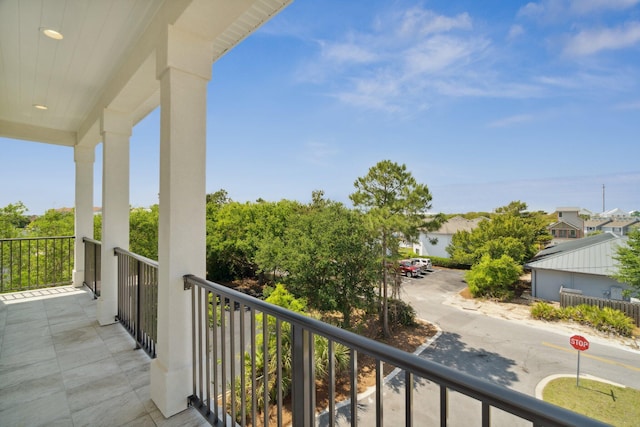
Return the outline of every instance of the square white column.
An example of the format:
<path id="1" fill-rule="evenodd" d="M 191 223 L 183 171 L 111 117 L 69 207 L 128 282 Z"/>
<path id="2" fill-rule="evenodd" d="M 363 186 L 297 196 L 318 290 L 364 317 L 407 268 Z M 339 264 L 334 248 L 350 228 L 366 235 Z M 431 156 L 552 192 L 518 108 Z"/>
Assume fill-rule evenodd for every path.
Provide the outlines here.
<path id="1" fill-rule="evenodd" d="M 76 287 L 82 287 L 85 279 L 85 273 L 84 269 L 85 261 L 85 257 L 83 237 L 93 238 L 93 197 L 95 150 L 93 146 L 74 146 L 75 175 L 75 230 L 73 284 Z"/>
<path id="2" fill-rule="evenodd" d="M 103 140 L 102 216 L 101 281 L 101 294 L 97 303 L 97 317 L 100 324 L 104 325 L 114 323 L 117 312 L 117 259 L 114 255 L 114 249 L 118 246 L 128 251 L 129 245 L 129 140 L 131 133 L 131 122 L 126 115 L 115 111 L 104 110 L 101 122 L 101 132 Z"/>
<path id="3" fill-rule="evenodd" d="M 183 276 L 190 273 L 204 278 L 206 271 L 206 190 L 205 186 L 206 128 L 206 86 L 211 74 L 211 56 L 209 44 L 189 34 L 181 33 L 169 27 L 165 50 L 158 53 L 158 73 L 161 89 L 160 197 L 159 210 L 159 252 L 158 327 L 157 358 L 152 361 L 150 393 L 153 400 L 164 416 L 168 417 L 186 409 L 188 396 L 192 394 L 192 353 L 190 292 L 184 290 Z"/>

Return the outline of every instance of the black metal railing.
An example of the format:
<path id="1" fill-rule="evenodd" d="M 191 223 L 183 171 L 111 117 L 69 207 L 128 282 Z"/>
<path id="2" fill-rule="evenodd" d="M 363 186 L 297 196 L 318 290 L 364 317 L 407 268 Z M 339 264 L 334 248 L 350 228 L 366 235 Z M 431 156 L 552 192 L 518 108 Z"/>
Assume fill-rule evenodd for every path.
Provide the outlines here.
<path id="1" fill-rule="evenodd" d="M 47 237 L 0 239 L 0 292 L 13 292 L 71 284 L 73 279 L 74 257 L 74 236 L 64 236 L 62 237 Z"/>
<path id="2" fill-rule="evenodd" d="M 118 258 L 118 276 L 117 280 L 118 294 L 118 306 L 117 319 L 129 332 L 136 341 L 138 347 L 144 349 L 152 358 L 156 357 L 157 328 L 158 269 L 157 262 L 119 248 L 115 248 L 114 253 Z"/>
<path id="3" fill-rule="evenodd" d="M 600 422 L 534 398 L 333 326 L 265 302 L 228 288 L 187 274 L 185 281 L 185 290 L 191 290 L 193 315 L 192 324 L 193 354 L 193 391 L 188 401 L 213 425 L 282 425 L 285 409 L 290 412 L 294 426 L 337 425 L 337 416 L 344 417 L 339 424 L 362 425 L 445 425 L 453 418 L 463 417 L 462 425 L 467 425 L 469 420 L 483 426 L 491 426 L 492 420 L 501 425 L 520 425 L 524 421 L 535 426 L 603 426 Z M 358 401 L 358 364 L 365 356 L 375 360 L 376 382 L 374 403 L 368 406 Z M 384 363 L 402 370 L 390 395 L 403 393 L 403 412 L 393 412 L 384 418 L 385 399 L 383 369 Z M 323 379 L 317 374 L 314 346 L 318 346 L 317 336 L 325 339 L 328 365 Z M 348 404 L 336 404 L 336 382 L 348 383 Z M 317 416 L 316 395 L 322 391 L 328 403 L 322 419 Z M 434 389 L 428 399 L 421 392 L 419 402 L 415 397 L 417 382 Z M 348 358 L 346 371 L 338 371 L 336 353 L 346 354 Z M 415 409 L 421 409 L 419 420 L 414 420 Z M 292 391 L 287 399 L 286 394 L 289 380 Z M 261 331 L 268 331 L 267 338 L 262 340 Z M 425 414 L 424 407 L 434 408 Z"/>
<path id="4" fill-rule="evenodd" d="M 100 296 L 101 280 L 101 242 L 84 237 L 83 239 L 84 247 L 84 280 L 83 284 L 91 290 L 96 298 Z"/>

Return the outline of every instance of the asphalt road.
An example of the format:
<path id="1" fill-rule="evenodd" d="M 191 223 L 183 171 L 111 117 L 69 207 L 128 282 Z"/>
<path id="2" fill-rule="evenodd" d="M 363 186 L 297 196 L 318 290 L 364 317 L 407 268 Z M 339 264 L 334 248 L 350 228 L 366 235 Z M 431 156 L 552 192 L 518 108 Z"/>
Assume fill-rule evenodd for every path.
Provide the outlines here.
<path id="1" fill-rule="evenodd" d="M 454 270 L 437 270 L 424 277 L 415 279 L 406 279 L 402 298 L 412 304 L 419 317 L 439 326 L 442 331 L 441 336 L 419 356 L 434 361 L 502 386 L 534 396 L 537 384 L 550 375 L 563 374 L 576 375 L 577 353 L 569 344 L 570 331 L 543 323 L 533 326 L 521 322 L 493 317 L 474 311 L 470 311 L 442 303 L 466 286 L 462 281 L 462 272 Z M 588 374 L 620 384 L 640 389 L 640 352 L 625 349 L 609 343 L 604 339 L 591 339 L 590 349 L 581 354 L 580 375 Z M 439 423 L 438 388 L 427 381 L 417 379 L 414 396 L 414 424 L 419 425 L 433 425 Z M 401 375 L 386 383 L 384 395 L 384 417 L 386 425 L 404 424 L 404 387 Z M 480 425 L 480 405 L 469 398 L 451 392 L 449 425 Z M 359 401 L 359 425 L 374 425 L 373 412 L 367 409 L 375 403 L 375 394 Z M 493 425 L 529 425 L 497 411 L 492 411 Z"/>

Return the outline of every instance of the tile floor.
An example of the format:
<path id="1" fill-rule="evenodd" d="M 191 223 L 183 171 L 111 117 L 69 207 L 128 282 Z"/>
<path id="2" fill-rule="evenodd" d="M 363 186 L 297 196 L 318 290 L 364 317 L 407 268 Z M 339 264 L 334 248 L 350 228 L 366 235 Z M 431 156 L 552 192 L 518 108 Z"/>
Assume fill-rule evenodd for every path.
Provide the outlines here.
<path id="1" fill-rule="evenodd" d="M 135 342 L 120 324 L 100 326 L 96 319 L 96 302 L 89 290 L 66 286 L 11 294 L 0 294 L 0 426 L 204 426 L 208 425 L 196 410 L 189 409 L 168 419 L 164 418 L 149 397 L 149 373 L 150 359 L 143 350 L 134 350 Z"/>

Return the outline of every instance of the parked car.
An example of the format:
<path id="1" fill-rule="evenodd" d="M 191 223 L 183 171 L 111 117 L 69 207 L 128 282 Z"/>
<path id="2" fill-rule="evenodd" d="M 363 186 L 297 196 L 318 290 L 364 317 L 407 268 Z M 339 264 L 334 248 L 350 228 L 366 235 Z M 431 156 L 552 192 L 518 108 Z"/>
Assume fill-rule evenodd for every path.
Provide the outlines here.
<path id="1" fill-rule="evenodd" d="M 402 272 L 405 276 L 410 277 L 420 277 L 421 267 L 412 263 L 410 260 L 399 260 L 399 266 L 400 272 Z"/>
<path id="2" fill-rule="evenodd" d="M 420 266 L 421 270 L 424 272 L 431 271 L 433 270 L 432 261 L 428 258 L 412 258 L 410 261 L 414 264 Z"/>

